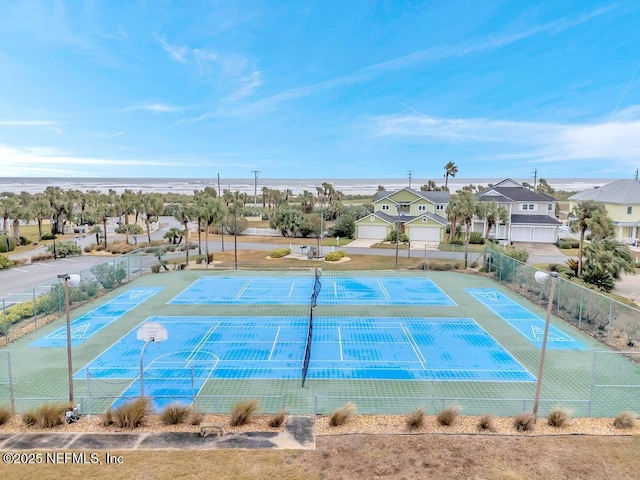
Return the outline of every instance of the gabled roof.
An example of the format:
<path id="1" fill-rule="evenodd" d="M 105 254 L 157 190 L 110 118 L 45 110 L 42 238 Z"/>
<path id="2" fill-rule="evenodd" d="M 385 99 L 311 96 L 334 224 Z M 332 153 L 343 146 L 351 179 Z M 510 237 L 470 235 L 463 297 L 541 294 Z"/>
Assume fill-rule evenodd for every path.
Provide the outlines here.
<path id="1" fill-rule="evenodd" d="M 416 223 L 424 217 L 426 217 L 435 222 L 440 224 L 444 226 L 448 226 L 448 220 L 436 214 L 435 214 L 428 212 L 421 215 L 412 218 L 412 220 L 406 221 L 405 220 L 405 224 L 408 224 L 416 222 Z"/>
<path id="2" fill-rule="evenodd" d="M 485 191 L 475 194 L 476 199 L 480 201 L 499 201 L 504 203 L 523 202 L 555 202 L 555 199 L 549 195 L 531 190 L 525 187 L 513 180 L 508 178 L 502 181 Z"/>
<path id="3" fill-rule="evenodd" d="M 391 196 L 396 193 L 403 190 L 414 194 L 417 198 L 426 200 L 434 204 L 444 204 L 448 203 L 451 194 L 447 191 L 425 191 L 425 192 L 406 187 L 402 189 L 393 191 L 377 191 L 374 196 L 373 203 Z"/>
<path id="4" fill-rule="evenodd" d="M 556 225 L 561 225 L 561 222 L 556 219 L 546 215 L 538 215 L 516 214 L 511 214 L 511 225 L 523 224 Z"/>
<path id="5" fill-rule="evenodd" d="M 603 203 L 624 204 L 632 205 L 635 204 L 640 204 L 640 182 L 633 180 L 617 180 L 598 188 L 582 191 L 568 198 L 571 200 L 581 201 L 586 200 L 592 200 Z"/>
<path id="6" fill-rule="evenodd" d="M 369 218 L 372 215 L 382 220 L 387 223 L 392 224 L 394 224 L 397 220 L 397 218 L 389 215 L 385 213 L 378 211 L 376 212 L 370 213 L 366 215 L 355 221 L 355 223 L 357 223 Z"/>

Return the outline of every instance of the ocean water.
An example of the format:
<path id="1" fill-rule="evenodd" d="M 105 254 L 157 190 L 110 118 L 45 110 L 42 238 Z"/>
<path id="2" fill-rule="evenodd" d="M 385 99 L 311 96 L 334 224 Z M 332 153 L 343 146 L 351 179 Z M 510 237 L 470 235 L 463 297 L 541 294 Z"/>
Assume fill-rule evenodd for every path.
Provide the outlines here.
<path id="1" fill-rule="evenodd" d="M 75 189 L 82 191 L 95 190 L 105 193 L 112 189 L 119 193 L 127 189 L 137 192 L 141 191 L 145 193 L 157 192 L 164 193 L 169 192 L 187 194 L 191 194 L 208 186 L 218 189 L 218 179 L 152 178 L 57 178 L 51 177 L 25 178 L 6 178 L 0 178 L 0 192 L 8 192 L 19 193 L 23 191 L 33 194 L 43 192 L 47 186 L 58 186 L 64 190 Z M 279 179 L 257 178 L 257 191 L 259 196 L 263 187 L 280 190 L 291 189 L 295 195 L 307 190 L 315 194 L 316 188 L 325 182 L 332 184 L 334 188 L 346 194 L 373 195 L 381 184 L 387 190 L 395 190 L 409 186 L 409 179 Z M 615 180 L 599 178 L 559 178 L 555 179 L 546 179 L 550 186 L 556 190 L 579 191 L 604 185 Z M 253 178 L 220 178 L 220 190 L 228 189 L 253 194 L 255 185 Z M 467 185 L 482 185 L 495 184 L 504 179 L 496 178 L 450 178 L 448 184 L 450 190 L 454 192 Z M 419 189 L 421 185 L 426 184 L 429 179 L 413 178 L 411 184 L 412 188 Z M 513 180 L 533 184 L 533 178 Z M 436 181 L 436 185 L 443 185 L 445 181 Z"/>

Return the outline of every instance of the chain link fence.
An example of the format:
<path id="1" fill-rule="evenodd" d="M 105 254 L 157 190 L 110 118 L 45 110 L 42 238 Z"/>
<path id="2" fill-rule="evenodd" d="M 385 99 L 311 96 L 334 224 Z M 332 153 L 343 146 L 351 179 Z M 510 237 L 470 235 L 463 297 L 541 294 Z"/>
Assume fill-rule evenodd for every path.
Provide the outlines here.
<path id="1" fill-rule="evenodd" d="M 54 277 L 49 285 L 33 287 L 29 289 L 9 294 L 0 300 L 0 347 L 44 325 L 64 313 L 65 303 L 63 280 Z M 148 272 L 143 266 L 142 257 L 137 255 L 128 255 L 108 260 L 76 273 L 82 278 L 80 284 L 76 287 L 71 287 L 69 297 L 71 308 L 77 308 L 110 291 Z"/>
<path id="2" fill-rule="evenodd" d="M 553 301 L 553 313 L 557 316 L 606 345 L 619 350 L 634 350 L 640 346 L 640 310 L 625 304 L 603 294 L 563 278 L 559 277 Z M 551 282 L 541 285 L 536 282 L 534 276 L 538 269 L 495 251 L 491 251 L 487 256 L 485 268 L 494 278 L 515 292 L 542 307 L 548 303 Z"/>

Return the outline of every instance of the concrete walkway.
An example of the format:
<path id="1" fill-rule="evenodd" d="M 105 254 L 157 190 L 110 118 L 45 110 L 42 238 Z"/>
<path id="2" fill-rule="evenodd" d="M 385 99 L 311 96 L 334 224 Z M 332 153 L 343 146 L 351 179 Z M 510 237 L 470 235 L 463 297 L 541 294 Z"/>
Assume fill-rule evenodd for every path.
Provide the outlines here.
<path id="1" fill-rule="evenodd" d="M 252 432 L 229 434 L 219 437 L 213 435 L 203 438 L 197 433 L 180 432 L 164 433 L 30 433 L 0 434 L 0 451 L 30 450 L 141 450 L 174 449 L 205 450 L 231 448 L 253 449 L 258 448 L 293 449 L 315 449 L 314 418 L 309 416 L 295 416 L 288 418 L 283 432 Z"/>

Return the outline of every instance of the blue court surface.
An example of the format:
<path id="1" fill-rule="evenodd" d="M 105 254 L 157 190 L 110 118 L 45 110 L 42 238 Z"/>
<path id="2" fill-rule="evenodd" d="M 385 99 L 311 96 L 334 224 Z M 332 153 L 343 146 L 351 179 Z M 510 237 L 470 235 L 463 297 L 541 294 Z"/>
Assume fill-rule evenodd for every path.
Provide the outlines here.
<path id="1" fill-rule="evenodd" d="M 170 301 L 170 304 L 303 304 L 309 303 L 314 282 L 314 278 L 296 277 L 284 278 L 262 277 L 202 277 Z M 332 277 L 320 279 L 321 287 L 317 302 L 321 304 L 341 304 L 404 305 L 456 306 L 455 302 L 449 297 L 431 280 L 426 278 L 370 277 Z"/>
<path id="2" fill-rule="evenodd" d="M 72 345 L 76 346 L 81 344 L 87 339 L 101 330 L 118 318 L 139 305 L 143 302 L 151 297 L 161 290 L 161 288 L 135 288 L 129 290 L 108 302 L 76 319 L 71 322 L 71 333 Z M 30 344 L 30 346 L 37 347 L 59 347 L 67 345 L 66 325 Z"/>
<path id="3" fill-rule="evenodd" d="M 466 291 L 519 332 L 538 348 L 542 347 L 545 325 L 546 321 L 523 307 L 503 294 L 491 288 L 467 288 Z M 564 350 L 582 350 L 589 349 L 585 345 L 563 332 L 554 326 L 550 324 L 547 341 L 547 349 Z"/>
<path id="4" fill-rule="evenodd" d="M 314 322 L 308 379 L 381 379 L 531 382 L 536 380 L 523 366 L 472 319 L 399 318 L 333 318 L 317 317 Z M 168 329 L 168 341 L 149 344 L 144 356 L 144 393 L 154 398 L 156 409 L 178 400 L 189 405 L 209 378 L 222 379 L 300 379 L 308 326 L 308 318 L 282 317 L 149 317 L 147 321 L 159 322 Z M 75 374 L 76 379 L 86 379 L 88 368 L 92 379 L 130 379 L 131 383 L 120 397 L 135 397 L 140 395 L 139 358 L 144 343 L 136 339 L 136 328 Z"/>

